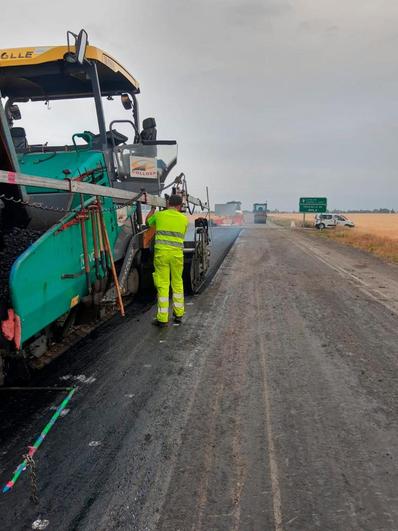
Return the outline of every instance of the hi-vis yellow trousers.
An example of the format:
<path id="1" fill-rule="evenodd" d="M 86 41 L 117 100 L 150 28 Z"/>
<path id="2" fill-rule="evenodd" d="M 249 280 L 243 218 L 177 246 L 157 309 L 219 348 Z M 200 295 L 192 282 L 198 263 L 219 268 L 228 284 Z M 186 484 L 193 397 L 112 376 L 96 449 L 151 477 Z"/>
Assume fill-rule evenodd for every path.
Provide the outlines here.
<path id="1" fill-rule="evenodd" d="M 170 277 L 173 299 L 173 314 L 181 318 L 184 314 L 184 298 L 183 281 L 182 277 L 183 273 L 184 259 L 183 255 L 178 255 L 174 252 L 155 250 L 154 264 L 155 270 L 153 274 L 154 283 L 157 290 L 158 303 L 157 314 L 157 320 L 163 323 L 167 323 L 169 318 L 169 305 Z"/>

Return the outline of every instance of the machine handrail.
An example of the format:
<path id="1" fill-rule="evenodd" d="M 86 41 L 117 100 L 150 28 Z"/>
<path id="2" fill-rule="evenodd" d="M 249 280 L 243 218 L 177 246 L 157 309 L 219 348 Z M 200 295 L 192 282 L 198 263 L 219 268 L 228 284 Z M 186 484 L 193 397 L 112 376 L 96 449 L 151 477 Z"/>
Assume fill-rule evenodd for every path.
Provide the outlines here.
<path id="1" fill-rule="evenodd" d="M 18 172 L 13 172 L 0 170 L 0 183 L 24 186 L 31 186 L 61 190 L 67 192 L 85 194 L 104 197 L 110 197 L 117 200 L 126 202 L 135 201 L 153 206 L 166 208 L 167 204 L 165 199 L 156 195 L 144 193 L 137 199 L 137 193 L 115 188 L 68 179 L 64 180 L 58 180 L 50 178 L 29 175 Z M 198 206 L 203 210 L 209 210 L 209 206 L 193 196 L 188 195 L 186 199 L 188 202 Z"/>

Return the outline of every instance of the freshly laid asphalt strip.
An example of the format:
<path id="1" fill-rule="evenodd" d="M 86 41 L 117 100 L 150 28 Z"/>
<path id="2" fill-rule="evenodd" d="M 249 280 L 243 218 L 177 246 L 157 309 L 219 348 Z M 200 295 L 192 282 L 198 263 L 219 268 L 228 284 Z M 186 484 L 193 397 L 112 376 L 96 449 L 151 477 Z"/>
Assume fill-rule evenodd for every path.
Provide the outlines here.
<path id="1" fill-rule="evenodd" d="M 28 446 L 40 432 L 44 420 L 51 418 L 54 406 L 64 394 L 65 384 L 80 386 L 79 393 L 86 390 L 90 395 L 91 385 L 96 384 L 97 373 L 103 361 L 110 362 L 108 358 L 111 352 L 111 365 L 117 364 L 117 358 L 120 354 L 123 359 L 125 355 L 116 346 L 121 336 L 128 335 L 133 346 L 138 339 L 143 342 L 141 336 L 142 323 L 149 324 L 153 316 L 153 312 L 148 312 L 148 300 L 133 302 L 127 309 L 127 316 L 126 320 L 116 317 L 102 326 L 36 375 L 25 390 L 15 389 L 3 390 L 0 395 L 0 482 L 5 483 L 11 476 Z M 28 508 L 28 513 L 34 515 L 36 509 L 29 503 L 30 487 L 28 473 L 26 477 L 22 477 L 12 492 L 0 497 L 0 513 L 2 517 L 1 529 L 30 529 L 29 516 L 26 521 L 14 517 L 18 512 Z M 213 228 L 213 240 L 211 244 L 211 262 L 209 278 L 213 277 L 240 231 L 240 228 Z M 41 464 L 51 452 L 47 449 L 51 443 L 53 432 L 36 456 L 40 499 L 42 482 L 50 485 L 54 476 L 63 477 L 56 464 L 54 469 L 50 466 L 45 477 Z M 79 434 L 80 427 L 73 425 L 72 430 L 72 437 L 67 437 L 64 442 L 68 447 Z M 156 337 L 157 331 L 151 325 L 144 330 L 147 335 Z M 78 404 L 72 399 L 71 409 L 80 407 L 81 401 L 79 397 Z M 97 414 L 101 416 L 101 411 L 94 412 L 93 422 L 95 426 Z M 187 299 L 189 309 L 195 297 Z M 74 459 L 75 448 L 67 459 Z M 110 342 L 104 350 L 102 345 L 103 341 Z M 117 386 L 111 392 L 118 397 Z M 138 364 L 142 363 L 143 353 L 137 352 L 141 360 Z M 58 448 L 53 459 L 60 453 Z M 119 332 L 120 326 L 126 329 Z M 86 378 L 83 373 L 91 375 Z M 36 511 L 40 511 L 41 503 Z M 54 434 L 59 429 L 57 425 Z"/>
<path id="2" fill-rule="evenodd" d="M 2 529 L 31 529 L 33 521 L 48 520 L 48 530 L 197 530 L 394 531 L 398 530 L 397 423 L 398 330 L 397 316 L 292 242 L 286 230 L 260 226 L 244 229 L 205 293 L 187 300 L 187 316 L 183 325 L 158 330 L 151 326 L 152 311 L 142 316 L 131 307 L 127 319 L 116 318 L 59 360 L 45 379 L 46 384 L 80 385 L 69 411 L 37 454 L 39 507 L 29 504 L 29 480 L 23 477 L 9 494 L 0 497 Z M 1 445 L 1 477 L 8 476 L 45 411 L 36 404 L 29 423 Z M 22 410 L 32 404 L 14 396 Z"/>

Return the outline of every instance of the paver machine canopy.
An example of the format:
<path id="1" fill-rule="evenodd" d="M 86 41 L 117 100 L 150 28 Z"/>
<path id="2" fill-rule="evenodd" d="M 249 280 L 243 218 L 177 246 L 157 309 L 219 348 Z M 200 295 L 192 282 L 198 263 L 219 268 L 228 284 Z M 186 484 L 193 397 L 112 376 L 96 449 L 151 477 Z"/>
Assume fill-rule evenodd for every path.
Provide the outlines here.
<path id="1" fill-rule="evenodd" d="M 112 186 L 134 191 L 144 188 L 149 193 L 160 193 L 167 176 L 176 163 L 177 146 L 175 141 L 158 141 L 155 118 L 146 118 L 140 127 L 137 95 L 140 91 L 138 81 L 116 60 L 104 51 L 88 44 L 87 33 L 83 30 L 77 35 L 68 32 L 68 44 L 63 46 L 21 48 L 0 50 L 0 103 L 4 102 L 3 125 L 12 141 L 10 148 L 17 165 L 26 174 L 49 176 L 58 179 L 75 178 L 86 171 L 103 165 L 106 169 Z M 69 132 L 70 141 L 63 145 L 54 145 L 52 139 L 60 129 L 69 130 L 68 119 L 55 124 L 54 130 L 46 131 L 46 138 L 33 144 L 29 140 L 30 131 L 15 125 L 21 118 L 29 123 L 32 104 L 39 102 L 46 104 L 41 106 L 43 114 L 55 101 L 71 102 L 85 99 L 94 103 L 97 129 L 94 133 L 86 129 Z M 29 188 L 17 192 L 26 199 L 37 201 L 60 208 L 71 208 L 73 199 L 70 194 Z M 107 124 L 103 106 L 120 97 L 120 111 L 129 113 L 119 119 L 113 119 Z M 56 222 L 56 215 L 50 214 L 47 218 L 33 214 L 33 225 Z M 85 115 L 80 106 L 76 110 L 68 106 L 72 123 L 78 113 Z M 115 127 L 123 127 L 129 134 L 120 133 Z M 40 121 L 35 114 L 35 124 L 30 124 L 33 130 Z M 20 107 L 24 107 L 26 111 L 21 113 Z"/>

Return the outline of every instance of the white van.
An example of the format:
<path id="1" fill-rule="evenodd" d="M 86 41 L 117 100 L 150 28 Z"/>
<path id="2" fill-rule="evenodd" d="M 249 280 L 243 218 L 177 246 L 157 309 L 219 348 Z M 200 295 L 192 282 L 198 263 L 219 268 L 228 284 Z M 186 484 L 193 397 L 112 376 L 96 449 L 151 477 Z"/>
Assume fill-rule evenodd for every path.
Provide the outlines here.
<path id="1" fill-rule="evenodd" d="M 333 214 L 333 218 L 336 220 L 336 224 L 339 225 L 350 227 L 355 227 L 355 225 L 352 221 L 342 214 Z"/>
<path id="2" fill-rule="evenodd" d="M 319 229 L 331 228 L 335 228 L 337 224 L 336 219 L 335 219 L 333 214 L 316 214 L 315 217 L 314 226 Z"/>

